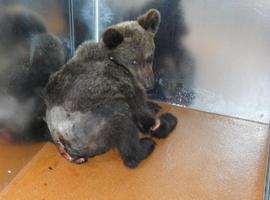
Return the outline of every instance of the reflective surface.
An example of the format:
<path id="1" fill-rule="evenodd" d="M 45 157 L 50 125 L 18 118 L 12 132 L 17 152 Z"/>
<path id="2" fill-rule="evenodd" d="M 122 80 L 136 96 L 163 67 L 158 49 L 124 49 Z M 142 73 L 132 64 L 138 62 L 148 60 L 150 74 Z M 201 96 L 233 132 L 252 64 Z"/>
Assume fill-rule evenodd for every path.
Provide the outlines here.
<path id="1" fill-rule="evenodd" d="M 154 67 L 156 78 L 156 88 L 148 93 L 150 97 L 180 105 L 184 105 L 201 110 L 268 123 L 270 118 L 270 70 L 269 66 L 270 60 L 270 41 L 269 37 L 270 25 L 270 3 L 265 0 L 254 1 L 250 0 L 232 1 L 200 0 L 196 1 L 182 0 L 111 0 L 84 1 L 80 0 L 82 4 L 80 14 L 85 24 L 91 24 L 88 28 L 88 32 L 93 34 L 84 35 L 84 39 L 95 39 L 98 32 L 100 38 L 105 27 L 111 24 L 125 20 L 134 19 L 146 10 L 153 7 L 160 10 L 162 18 L 161 26 L 156 39 L 157 46 Z M 90 6 L 89 17 L 85 16 L 85 5 Z M 95 13 L 91 15 L 90 9 L 95 9 Z M 75 40 L 83 40 L 79 35 Z M 98 24 L 94 21 L 98 19 Z"/>
<path id="2" fill-rule="evenodd" d="M 186 21 L 189 27 L 190 32 L 185 41 L 196 61 L 196 66 L 194 74 L 194 89 L 196 97 L 192 107 L 212 112 L 248 119 L 265 122 L 269 122 L 270 116 L 270 89 L 270 70 L 269 66 L 270 60 L 270 39 L 269 35 L 270 27 L 270 5 L 269 1 L 263 0 L 254 1 L 250 0 L 232 1 L 226 1 L 202 0 L 194 2 L 184 0 L 183 3 L 185 10 Z"/>
<path id="3" fill-rule="evenodd" d="M 42 18 L 43 19 L 48 30 L 48 32 L 52 33 L 60 38 L 66 47 L 67 48 L 67 52 L 71 52 L 72 46 L 72 37 L 70 29 L 71 24 L 70 17 L 69 1 L 65 0 L 48 0 L 44 1 L 40 0 L 0 0 L 0 5 L 1 9 L 5 9 L 5 8 L 18 6 L 27 8 L 39 14 Z"/>
<path id="4" fill-rule="evenodd" d="M 41 1 L 26 0 L 22 1 L 10 1 L 0 0 L 0 138 L 11 139 L 10 135 L 20 141 L 30 138 L 38 136 L 41 131 L 44 136 L 48 133 L 43 117 L 45 110 L 45 105 L 43 97 L 44 92 L 43 90 L 49 80 L 49 76 L 60 68 L 65 62 L 67 52 L 71 53 L 73 48 L 71 27 L 69 9 L 70 5 L 63 2 L 65 1 L 54 1 L 50 0 L 45 3 Z"/>
<path id="5" fill-rule="evenodd" d="M 250 0 L 228 1 L 204 0 L 193 1 L 185 0 L 80 0 L 73 1 L 57 0 L 40 1 L 33 0 L 0 0 L 0 6 L 21 4 L 36 11 L 43 17 L 50 32 L 56 34 L 64 43 L 70 56 L 79 44 L 85 40 L 90 39 L 98 41 L 101 37 L 104 30 L 109 25 L 125 20 L 134 19 L 149 8 L 156 8 L 161 12 L 162 22 L 156 38 L 156 52 L 154 64 L 154 70 L 156 78 L 156 87 L 148 93 L 151 98 L 157 99 L 179 105 L 189 106 L 200 110 L 252 120 L 268 123 L 270 118 L 270 103 L 269 99 L 270 93 L 270 70 L 269 66 L 270 60 L 270 41 L 269 37 L 270 27 L 270 3 L 266 0 L 254 1 Z"/>

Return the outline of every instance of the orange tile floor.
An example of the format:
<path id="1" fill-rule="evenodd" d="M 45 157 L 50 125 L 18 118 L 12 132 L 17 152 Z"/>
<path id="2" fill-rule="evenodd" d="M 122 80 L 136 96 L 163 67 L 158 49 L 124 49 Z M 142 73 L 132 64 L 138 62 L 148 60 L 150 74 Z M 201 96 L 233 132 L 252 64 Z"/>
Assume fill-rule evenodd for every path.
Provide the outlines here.
<path id="1" fill-rule="evenodd" d="M 44 144 L 38 143 L 40 144 L 23 144 L 25 145 L 8 144 L 0 143 L 0 192 L 17 174 L 32 158 L 42 147 Z"/>
<path id="2" fill-rule="evenodd" d="M 52 200 L 56 199 L 97 200 L 101 199 L 108 200 L 145 200 L 240 200 L 258 200 L 263 198 L 268 153 L 269 125 L 221 116 L 167 105 L 163 105 L 164 110 L 174 113 L 180 119 L 176 130 L 166 139 L 157 141 L 158 145 L 152 155 L 135 169 L 129 169 L 124 166 L 118 154 L 115 150 L 89 160 L 86 164 L 78 165 L 70 163 L 60 156 L 54 145 L 47 143 L 21 171 L 0 193 L 0 200 Z M 1 185 L 3 175 L 9 167 L 2 167 L 6 165 L 10 166 L 7 159 L 1 159 L 0 183 Z M 8 147 L 0 146 L 0 157 Z M 28 148 L 24 146 L 23 151 Z"/>

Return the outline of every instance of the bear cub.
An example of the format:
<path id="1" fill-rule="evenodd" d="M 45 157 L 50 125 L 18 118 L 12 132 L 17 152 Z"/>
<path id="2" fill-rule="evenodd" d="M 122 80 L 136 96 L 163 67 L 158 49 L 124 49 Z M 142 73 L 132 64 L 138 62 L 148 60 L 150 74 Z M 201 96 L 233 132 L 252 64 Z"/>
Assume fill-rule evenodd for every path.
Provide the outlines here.
<path id="1" fill-rule="evenodd" d="M 102 42 L 96 43 L 88 41 L 83 43 L 77 50 L 74 56 L 59 71 L 52 75 L 46 88 L 45 100 L 47 106 L 46 115 L 46 119 L 53 141 L 58 147 L 61 154 L 68 160 L 78 164 L 86 162 L 87 158 L 102 154 L 113 148 L 117 148 L 125 165 L 130 168 L 136 167 L 141 161 L 149 156 L 155 147 L 155 141 L 150 137 L 164 138 L 176 127 L 177 119 L 171 114 L 165 113 L 158 117 L 154 115 L 161 109 L 157 104 L 146 101 L 146 90 L 152 88 L 154 84 L 154 77 L 152 69 L 153 56 L 155 47 L 154 42 L 154 37 L 158 29 L 160 22 L 160 14 L 156 9 L 151 9 L 143 15 L 138 17 L 137 21 L 129 21 L 120 23 L 107 28 L 103 35 Z M 150 135 L 149 137 L 139 138 L 139 132 Z"/>

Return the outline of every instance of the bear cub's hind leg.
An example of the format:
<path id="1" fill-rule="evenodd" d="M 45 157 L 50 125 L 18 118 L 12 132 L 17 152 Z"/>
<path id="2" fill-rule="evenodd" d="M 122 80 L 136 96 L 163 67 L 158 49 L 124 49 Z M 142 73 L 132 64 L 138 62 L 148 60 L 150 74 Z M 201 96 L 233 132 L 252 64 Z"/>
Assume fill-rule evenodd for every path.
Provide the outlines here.
<path id="1" fill-rule="evenodd" d="M 155 143 L 152 139 L 148 138 L 144 138 L 140 139 L 139 136 L 137 127 L 135 125 L 132 120 L 127 120 L 129 121 L 125 121 L 125 125 L 121 131 L 117 146 L 119 152 L 122 158 L 125 165 L 130 168 L 135 168 L 141 161 L 145 159 L 151 154 L 154 149 L 155 145 Z"/>

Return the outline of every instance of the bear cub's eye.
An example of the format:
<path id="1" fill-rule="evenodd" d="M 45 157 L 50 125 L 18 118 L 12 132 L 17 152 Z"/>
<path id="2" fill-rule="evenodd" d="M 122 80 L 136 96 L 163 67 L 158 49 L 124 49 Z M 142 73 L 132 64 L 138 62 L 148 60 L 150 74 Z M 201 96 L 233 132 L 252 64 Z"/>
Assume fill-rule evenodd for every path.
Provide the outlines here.
<path id="1" fill-rule="evenodd" d="M 136 65 L 138 65 L 138 61 L 136 59 L 132 59 L 134 60 L 131 60 L 131 64 L 135 66 Z"/>

